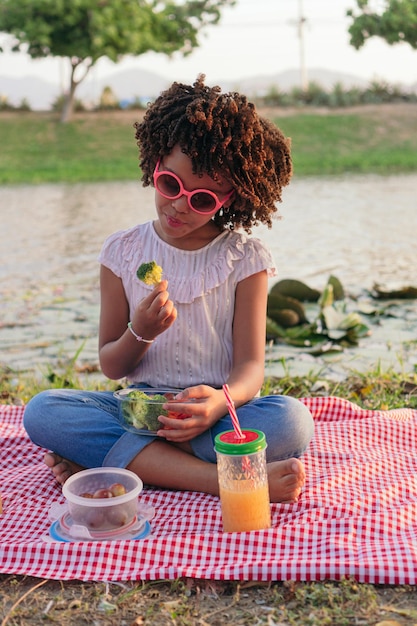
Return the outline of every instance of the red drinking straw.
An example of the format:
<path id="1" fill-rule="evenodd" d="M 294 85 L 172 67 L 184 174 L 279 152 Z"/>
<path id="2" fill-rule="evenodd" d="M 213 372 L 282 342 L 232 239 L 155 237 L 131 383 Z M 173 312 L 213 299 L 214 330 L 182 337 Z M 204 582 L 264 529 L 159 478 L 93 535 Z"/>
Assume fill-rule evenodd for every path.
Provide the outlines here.
<path id="1" fill-rule="evenodd" d="M 230 416 L 231 416 L 233 427 L 237 438 L 242 440 L 246 438 L 242 431 L 239 422 L 236 412 L 234 403 L 231 397 L 229 388 L 227 384 L 224 384 L 222 388 L 226 398 L 226 401 Z"/>

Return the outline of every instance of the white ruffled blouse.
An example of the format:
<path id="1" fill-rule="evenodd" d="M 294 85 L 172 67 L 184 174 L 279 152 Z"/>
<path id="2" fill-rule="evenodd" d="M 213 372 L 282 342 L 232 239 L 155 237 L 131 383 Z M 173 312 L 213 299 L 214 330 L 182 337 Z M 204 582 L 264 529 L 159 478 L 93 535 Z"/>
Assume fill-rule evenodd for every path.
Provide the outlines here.
<path id="1" fill-rule="evenodd" d="M 276 275 L 276 269 L 271 253 L 260 240 L 241 232 L 224 231 L 206 246 L 197 250 L 182 250 L 169 245 L 158 236 L 151 221 L 126 230 L 114 233 L 105 241 L 98 260 L 122 280 L 132 317 L 138 302 L 146 296 L 153 287 L 145 284 L 137 278 L 136 271 L 141 264 L 153 260 L 163 268 L 163 278 L 168 280 L 168 291 L 178 311 L 178 317 L 169 329 L 157 337 L 137 367 L 127 377 L 130 382 L 143 382 L 155 387 L 166 387 L 183 388 L 201 383 L 220 388 L 229 375 L 232 363 L 232 330 L 236 287 L 240 281 L 262 270 L 266 270 L 270 278 Z"/>

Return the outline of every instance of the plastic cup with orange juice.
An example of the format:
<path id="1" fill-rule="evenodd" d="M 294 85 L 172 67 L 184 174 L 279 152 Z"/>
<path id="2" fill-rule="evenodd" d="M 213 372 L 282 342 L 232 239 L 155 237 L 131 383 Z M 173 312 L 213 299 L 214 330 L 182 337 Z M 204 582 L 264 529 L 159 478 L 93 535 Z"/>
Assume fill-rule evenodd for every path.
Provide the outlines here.
<path id="1" fill-rule="evenodd" d="M 222 516 L 223 528 L 225 532 L 233 532 L 266 529 L 271 526 L 271 516 L 265 452 L 266 448 L 266 439 L 263 432 L 256 430 L 243 430 L 244 439 L 239 439 L 234 431 L 227 431 L 216 436 L 215 441 L 215 447 L 217 458 L 219 488 Z"/>

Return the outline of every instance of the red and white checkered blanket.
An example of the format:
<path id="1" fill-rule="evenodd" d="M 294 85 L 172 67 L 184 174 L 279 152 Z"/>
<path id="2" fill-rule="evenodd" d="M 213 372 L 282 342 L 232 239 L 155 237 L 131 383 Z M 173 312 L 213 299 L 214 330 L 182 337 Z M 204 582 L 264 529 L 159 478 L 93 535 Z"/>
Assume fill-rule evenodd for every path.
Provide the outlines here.
<path id="1" fill-rule="evenodd" d="M 146 538 L 138 540 L 59 542 L 48 539 L 50 524 L 48 510 L 51 503 L 64 501 L 61 492 L 42 461 L 44 451 L 31 444 L 22 426 L 23 407 L 0 406 L 0 489 L 3 499 L 3 514 L 0 518 L 0 573 L 22 574 L 51 579 L 97 581 L 174 579 L 180 577 L 203 579 L 269 581 L 284 580 L 317 580 L 353 577 L 359 581 L 383 584 L 417 584 L 417 459 L 416 438 L 417 410 L 376 411 L 364 410 L 342 399 L 330 397 L 304 399 L 315 417 L 316 434 L 304 458 L 308 479 L 298 504 L 272 505 L 273 527 L 269 530 L 228 534 L 222 532 L 219 499 L 203 494 L 146 489 L 141 497 L 142 501 L 154 505 L 158 513 L 151 523 L 152 531 Z"/>

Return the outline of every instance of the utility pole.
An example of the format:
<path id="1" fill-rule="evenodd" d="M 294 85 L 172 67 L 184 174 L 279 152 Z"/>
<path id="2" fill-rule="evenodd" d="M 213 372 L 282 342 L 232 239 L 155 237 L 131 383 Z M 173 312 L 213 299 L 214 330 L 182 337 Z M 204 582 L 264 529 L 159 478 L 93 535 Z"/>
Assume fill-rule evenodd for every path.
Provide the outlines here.
<path id="1" fill-rule="evenodd" d="M 298 0 L 298 10 L 299 14 L 297 23 L 298 25 L 299 48 L 300 52 L 300 71 L 301 87 L 304 92 L 306 92 L 308 88 L 308 83 L 306 66 L 305 61 L 304 34 L 304 28 L 306 21 L 303 10 L 303 0 Z"/>

